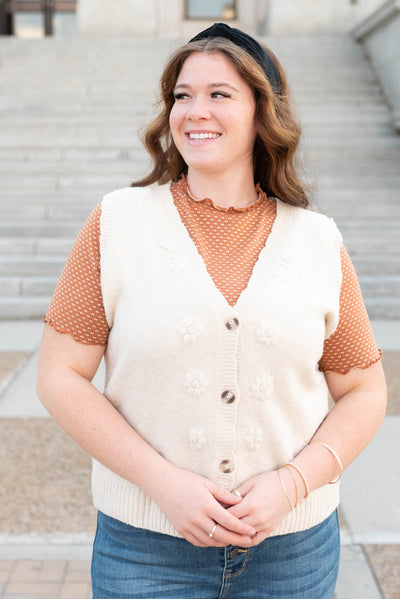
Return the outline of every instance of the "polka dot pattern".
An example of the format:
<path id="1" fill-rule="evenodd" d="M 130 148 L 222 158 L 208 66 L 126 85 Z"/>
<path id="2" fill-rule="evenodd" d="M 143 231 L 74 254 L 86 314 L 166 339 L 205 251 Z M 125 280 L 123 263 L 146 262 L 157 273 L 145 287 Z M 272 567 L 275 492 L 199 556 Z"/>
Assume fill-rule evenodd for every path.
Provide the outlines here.
<path id="1" fill-rule="evenodd" d="M 382 352 L 377 348 L 372 329 L 362 296 L 356 273 L 346 249 L 342 245 L 341 254 L 342 282 L 340 296 L 339 323 L 335 331 L 324 343 L 324 352 L 319 364 L 320 371 L 333 371 L 344 374 L 356 367 L 365 368 L 381 358 Z"/>
<path id="2" fill-rule="evenodd" d="M 205 263 L 207 269 L 216 286 L 232 307 L 236 303 L 241 293 L 246 287 L 259 254 L 271 230 L 276 214 L 276 203 L 268 198 L 259 188 L 259 199 L 249 206 L 239 209 L 217 209 L 211 199 L 205 199 L 198 201 L 191 199 L 187 193 L 187 183 L 182 179 L 173 185 L 171 189 L 178 212 Z"/>
<path id="3" fill-rule="evenodd" d="M 221 209 L 214 205 L 211 199 L 193 200 L 188 195 L 186 182 L 183 178 L 171 186 L 174 201 L 181 218 L 196 246 L 214 283 L 230 305 L 234 305 L 247 285 L 255 264 L 273 225 L 276 214 L 276 204 L 259 189 L 260 194 L 258 200 L 249 206 L 239 209 Z M 76 341 L 86 344 L 97 344 L 106 345 L 109 332 L 103 305 L 100 278 L 100 227 L 101 203 L 91 213 L 74 244 L 61 275 L 44 321 L 54 327 L 58 332 L 71 334 Z M 343 274 L 340 298 L 340 317 L 337 329 L 325 342 L 323 354 L 318 367 L 323 371 L 333 371 L 344 374 L 357 367 L 365 368 L 380 359 L 381 353 L 376 345 L 354 268 L 346 249 L 342 246 L 341 259 Z"/>
<path id="4" fill-rule="evenodd" d="M 76 341 L 86 344 L 97 345 L 106 345 L 108 336 L 108 327 L 103 304 L 100 276 L 100 227 L 101 203 L 91 212 L 72 248 L 62 272 L 46 315 L 43 319 L 46 323 L 52 325 L 58 332 L 71 334 Z"/>

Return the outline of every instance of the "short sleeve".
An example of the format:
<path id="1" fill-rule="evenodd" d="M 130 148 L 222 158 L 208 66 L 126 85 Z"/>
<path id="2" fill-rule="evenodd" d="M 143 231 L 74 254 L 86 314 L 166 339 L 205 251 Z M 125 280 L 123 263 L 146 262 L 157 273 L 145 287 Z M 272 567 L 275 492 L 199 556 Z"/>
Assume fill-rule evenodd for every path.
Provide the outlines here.
<path id="1" fill-rule="evenodd" d="M 333 371 L 341 374 L 345 374 L 354 368 L 366 368 L 380 359 L 382 354 L 376 344 L 367 312 L 363 300 L 356 272 L 346 249 L 342 245 L 341 252 L 342 280 L 340 295 L 339 322 L 337 327 L 333 334 L 325 340 L 323 354 L 319 364 L 320 371 Z"/>
<path id="2" fill-rule="evenodd" d="M 75 340 L 81 343 L 91 345 L 106 345 L 109 330 L 105 314 L 101 289 L 100 268 L 100 229 L 101 203 L 91 213 L 78 236 L 67 259 L 54 293 L 47 313 L 43 318 L 44 322 L 54 327 L 58 332 L 71 334 Z"/>

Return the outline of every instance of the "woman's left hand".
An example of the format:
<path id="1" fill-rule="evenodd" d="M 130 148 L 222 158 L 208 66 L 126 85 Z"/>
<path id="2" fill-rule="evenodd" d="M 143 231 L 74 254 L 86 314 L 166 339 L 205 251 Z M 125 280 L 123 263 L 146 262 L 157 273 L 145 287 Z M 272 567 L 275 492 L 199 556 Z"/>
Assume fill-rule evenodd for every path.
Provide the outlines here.
<path id="1" fill-rule="evenodd" d="M 252 527 L 256 530 L 256 534 L 252 538 L 252 546 L 258 545 L 273 532 L 284 518 L 290 511 L 289 503 L 284 491 L 277 472 L 273 471 L 257 475 L 249 479 L 237 488 L 243 498 L 240 503 L 227 509 L 233 515 Z M 290 481 L 285 477 L 286 473 L 283 469 L 281 472 L 285 485 L 288 481 L 287 488 L 291 494 L 292 489 L 289 485 Z"/>

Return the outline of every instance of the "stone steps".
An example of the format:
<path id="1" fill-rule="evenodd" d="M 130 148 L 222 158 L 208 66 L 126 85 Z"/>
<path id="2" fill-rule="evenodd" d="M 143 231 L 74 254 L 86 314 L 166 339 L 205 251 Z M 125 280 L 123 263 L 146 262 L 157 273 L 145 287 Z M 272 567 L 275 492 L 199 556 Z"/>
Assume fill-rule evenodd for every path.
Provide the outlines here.
<path id="1" fill-rule="evenodd" d="M 18 275 L 28 277 L 44 276 L 46 275 L 59 276 L 65 261 L 64 257 L 61 255 L 56 256 L 48 255 L 16 255 L 12 256 L 0 256 L 0 276 L 5 277 L 14 277 Z"/>
<path id="2" fill-rule="evenodd" d="M 363 290 L 365 304 L 367 311 L 370 316 L 372 315 L 375 320 L 400 320 L 400 315 L 399 305 L 400 297 L 369 297 Z"/>
<path id="3" fill-rule="evenodd" d="M 33 237 L 29 238 L 25 237 L 4 237 L 0 239 L 0 255 L 13 256 L 30 256 L 35 255 L 54 256 L 56 255 L 65 257 L 70 250 L 74 240 L 74 236 L 57 238 Z M 81 227 L 81 223 L 77 223 L 77 228 Z"/>
<path id="4" fill-rule="evenodd" d="M 49 297 L 53 292 L 58 279 L 58 272 L 56 276 L 31 276 L 23 277 L 11 276 L 9 277 L 0 275 L 0 296 L 4 298 L 10 297 L 11 298 L 19 296 L 24 297 Z"/>
<path id="5" fill-rule="evenodd" d="M 45 315 L 49 304 L 49 295 L 37 297 L 34 296 L 26 297 L 19 295 L 18 296 L 8 297 L 0 297 L 0 312 L 2 320 L 17 320 L 38 319 Z"/>
<path id="6" fill-rule="evenodd" d="M 5 91 L 0 98 L 0 287 L 0 318 L 36 318 L 45 312 L 57 279 L 73 241 L 89 213 L 108 191 L 125 186 L 148 169 L 148 159 L 136 134 L 153 115 L 159 74 L 166 57 L 179 42 L 144 38 L 94 38 L 24 40 L 2 39 L 2 62 L 0 70 L 0 84 Z M 357 270 L 368 310 L 373 318 L 400 318 L 400 241 L 398 237 L 400 173 L 400 139 L 392 132 L 389 113 L 375 77 L 360 50 L 345 36 L 305 38 L 289 37 L 264 40 L 277 54 L 287 71 L 297 112 L 303 127 L 304 139 L 302 146 L 306 176 L 317 189 L 312 195 L 317 209 L 335 218 Z"/>
<path id="7" fill-rule="evenodd" d="M 77 233 L 82 225 L 82 222 L 78 222 L 72 221 L 68 222 L 62 221 L 40 221 L 36 223 L 28 220 L 22 221 L 10 221 L 6 223 L 0 223 L 0 238 L 14 237 L 18 238 L 29 237 L 33 237 L 37 239 L 37 244 L 43 238 L 48 237 L 52 238 L 56 236 L 67 238 L 74 237 Z"/>

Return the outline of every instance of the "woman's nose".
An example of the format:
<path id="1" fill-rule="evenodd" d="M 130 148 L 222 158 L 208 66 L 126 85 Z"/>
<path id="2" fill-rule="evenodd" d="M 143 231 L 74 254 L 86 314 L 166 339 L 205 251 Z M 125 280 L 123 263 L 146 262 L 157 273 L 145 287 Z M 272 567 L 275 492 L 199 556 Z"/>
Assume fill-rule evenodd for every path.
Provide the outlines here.
<path id="1" fill-rule="evenodd" d="M 210 117 L 210 113 L 207 104 L 206 100 L 200 97 L 192 99 L 188 108 L 187 115 L 186 115 L 188 120 L 209 119 Z"/>

